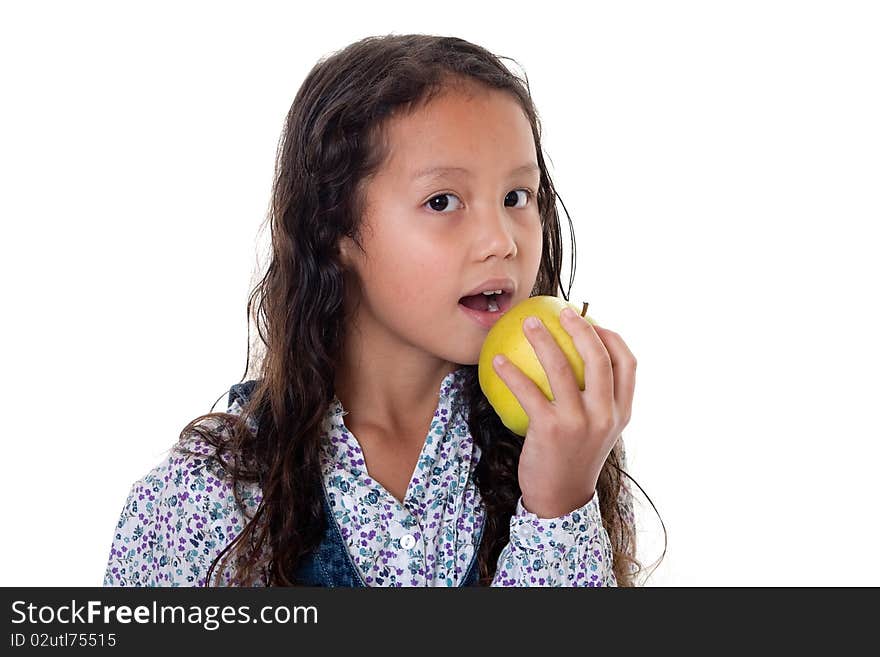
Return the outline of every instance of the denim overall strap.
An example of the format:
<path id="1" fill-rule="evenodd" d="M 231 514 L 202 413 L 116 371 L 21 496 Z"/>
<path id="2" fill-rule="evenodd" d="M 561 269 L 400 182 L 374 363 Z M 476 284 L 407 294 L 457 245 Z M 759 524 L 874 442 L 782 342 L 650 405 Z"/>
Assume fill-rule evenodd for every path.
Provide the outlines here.
<path id="1" fill-rule="evenodd" d="M 350 556 L 328 501 L 323 482 L 321 488 L 326 527 L 320 543 L 313 552 L 301 560 L 295 575 L 298 585 L 307 586 L 342 587 L 362 587 L 366 586 Z"/>
<path id="2" fill-rule="evenodd" d="M 458 586 L 477 586 L 479 573 L 478 558 L 480 547 L 482 541 L 483 529 L 485 525 L 485 510 L 483 510 L 483 521 L 481 524 L 477 538 L 476 545 L 468 570 L 463 580 Z"/>
<path id="3" fill-rule="evenodd" d="M 257 380 L 248 380 L 244 382 L 233 384 L 230 388 L 228 395 L 227 413 L 236 400 L 243 407 L 245 406 L 253 391 L 257 384 Z"/>

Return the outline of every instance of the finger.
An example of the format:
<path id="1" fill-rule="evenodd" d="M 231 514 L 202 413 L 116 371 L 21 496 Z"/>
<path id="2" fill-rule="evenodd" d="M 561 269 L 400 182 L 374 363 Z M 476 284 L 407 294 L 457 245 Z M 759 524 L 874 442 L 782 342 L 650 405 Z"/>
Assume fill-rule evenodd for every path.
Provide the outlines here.
<path id="1" fill-rule="evenodd" d="M 538 386 L 514 363 L 505 357 L 501 364 L 496 362 L 497 356 L 492 361 L 493 368 L 519 402 L 529 419 L 529 424 L 544 414 L 549 408 L 550 402 Z"/>
<path id="2" fill-rule="evenodd" d="M 577 349 L 584 361 L 584 367 L 585 393 L 588 405 L 596 409 L 604 408 L 609 409 L 613 408 L 614 399 L 612 362 L 605 346 L 592 324 L 572 310 L 570 314 L 564 308 L 560 315 L 560 321 L 563 327 L 570 335 Z"/>
<path id="3" fill-rule="evenodd" d="M 615 332 L 596 325 L 597 332 L 604 343 L 611 359 L 614 375 L 614 400 L 618 408 L 625 412 L 625 417 L 629 417 L 633 403 L 637 360 L 621 336 Z"/>
<path id="4" fill-rule="evenodd" d="M 580 389 L 572 368 L 561 348 L 542 321 L 538 318 L 538 325 L 534 328 L 529 327 L 527 322 L 523 322 L 523 330 L 543 368 L 549 383 L 555 406 L 567 409 L 583 409 L 583 402 Z"/>

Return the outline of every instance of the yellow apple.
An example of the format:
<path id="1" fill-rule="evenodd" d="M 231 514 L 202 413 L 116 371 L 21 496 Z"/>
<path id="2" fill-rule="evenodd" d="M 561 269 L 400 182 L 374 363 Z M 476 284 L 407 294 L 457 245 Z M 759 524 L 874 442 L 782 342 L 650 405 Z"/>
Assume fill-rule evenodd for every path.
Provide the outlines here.
<path id="1" fill-rule="evenodd" d="M 540 295 L 525 299 L 509 309 L 490 329 L 481 348 L 478 366 L 478 379 L 483 392 L 505 426 L 517 435 L 525 436 L 528 428 L 529 418 L 516 397 L 496 372 L 492 363 L 494 357 L 501 352 L 540 388 L 549 401 L 554 399 L 548 378 L 538 357 L 523 330 L 523 323 L 528 316 L 537 316 L 556 341 L 571 366 L 580 389 L 584 390 L 584 363 L 568 332 L 562 326 L 558 316 L 567 305 L 593 325 L 597 322 L 586 314 L 587 302 L 581 307 L 562 298 L 546 295 Z"/>

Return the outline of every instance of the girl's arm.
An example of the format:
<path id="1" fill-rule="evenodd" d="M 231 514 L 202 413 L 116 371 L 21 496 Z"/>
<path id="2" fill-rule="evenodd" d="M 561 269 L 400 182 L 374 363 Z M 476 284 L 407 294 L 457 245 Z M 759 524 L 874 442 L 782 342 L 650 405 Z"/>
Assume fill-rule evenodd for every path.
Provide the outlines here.
<path id="1" fill-rule="evenodd" d="M 516 512 L 510 522 L 510 541 L 501 552 L 492 586 L 506 586 L 593 587 L 618 586 L 613 570 L 613 552 L 611 542 L 602 522 L 597 491 L 592 498 L 583 506 L 561 517 L 544 519 L 526 510 L 520 497 Z M 634 523 L 632 495 L 623 475 L 622 487 L 617 502 L 624 521 Z M 621 437 L 621 468 L 626 470 L 626 460 Z"/>
<path id="2" fill-rule="evenodd" d="M 103 581 L 103 586 L 184 587 L 204 586 L 207 572 L 214 558 L 243 529 L 242 516 L 236 507 L 230 487 L 221 481 L 213 467 L 214 461 L 172 451 L 171 455 L 132 485 L 117 524 Z"/>
<path id="3" fill-rule="evenodd" d="M 171 459 L 168 458 L 131 486 L 116 527 L 104 576 L 103 586 L 159 586 L 168 559 L 164 533 L 158 530 L 161 520 L 159 511 L 167 505 L 166 487 L 166 476 L 171 468 Z"/>

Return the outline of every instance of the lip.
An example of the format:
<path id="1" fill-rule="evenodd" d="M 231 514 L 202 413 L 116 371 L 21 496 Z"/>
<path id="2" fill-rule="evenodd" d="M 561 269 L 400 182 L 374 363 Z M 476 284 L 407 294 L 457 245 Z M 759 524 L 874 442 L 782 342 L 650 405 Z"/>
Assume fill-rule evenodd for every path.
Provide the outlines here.
<path id="1" fill-rule="evenodd" d="M 462 295 L 462 297 L 475 295 L 484 291 L 501 289 L 512 296 L 515 292 L 516 285 L 511 278 L 496 277 L 496 278 L 487 279 L 469 292 Z"/>
<path id="2" fill-rule="evenodd" d="M 508 311 L 512 304 L 512 294 L 505 293 L 499 298 L 498 311 L 494 312 L 477 310 L 469 308 L 459 303 L 458 306 L 467 316 L 483 328 L 487 329 L 491 329 L 498 320 Z"/>

